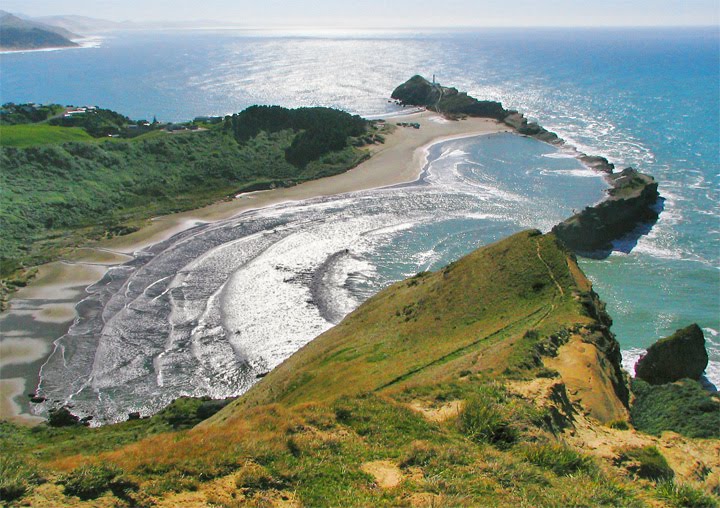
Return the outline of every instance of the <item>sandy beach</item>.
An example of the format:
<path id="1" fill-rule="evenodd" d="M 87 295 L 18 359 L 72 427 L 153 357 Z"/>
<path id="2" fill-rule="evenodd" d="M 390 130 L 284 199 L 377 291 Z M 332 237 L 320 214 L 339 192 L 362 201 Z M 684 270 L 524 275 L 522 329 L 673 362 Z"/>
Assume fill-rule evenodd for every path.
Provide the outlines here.
<path id="1" fill-rule="evenodd" d="M 75 317 L 74 304 L 81 299 L 85 287 L 99 280 L 110 267 L 127 261 L 132 253 L 165 239 L 200 222 L 211 222 L 225 219 L 249 210 L 275 205 L 280 203 L 382 187 L 416 180 L 426 164 L 429 146 L 447 140 L 513 130 L 509 127 L 491 119 L 473 118 L 457 121 L 449 121 L 432 112 L 424 111 L 387 119 L 391 125 L 399 122 L 420 124 L 420 129 L 398 126 L 386 139 L 386 143 L 371 147 L 372 157 L 355 168 L 338 175 L 308 182 L 292 187 L 244 194 L 233 200 L 220 202 L 203 208 L 156 218 L 146 227 L 132 234 L 104 241 L 92 247 L 77 248 L 71 260 L 60 261 L 41 266 L 37 276 L 30 284 L 13 295 L 10 309 L 0 319 L 1 341 L 3 361 L 0 366 L 28 364 L 29 371 L 26 379 L 2 373 L 0 396 L 0 418 L 9 419 L 24 423 L 37 423 L 37 418 L 20 414 L 20 406 L 13 399 L 34 388 L 37 372 L 31 374 L 30 364 L 46 357 L 52 349 L 51 341 L 26 334 L 19 336 L 6 328 L 5 322 L 8 317 L 30 316 L 38 322 L 70 324 Z"/>

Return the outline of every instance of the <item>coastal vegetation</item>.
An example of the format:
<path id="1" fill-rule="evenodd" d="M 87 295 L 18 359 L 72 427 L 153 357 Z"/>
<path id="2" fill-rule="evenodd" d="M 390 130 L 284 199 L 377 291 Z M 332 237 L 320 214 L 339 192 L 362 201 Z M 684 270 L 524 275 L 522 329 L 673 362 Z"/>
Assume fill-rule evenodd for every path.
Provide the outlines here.
<path id="1" fill-rule="evenodd" d="M 579 387 L 567 371 L 548 368 L 544 363 L 571 354 L 565 347 L 591 348 L 603 375 L 611 378 L 618 360 L 608 353 L 614 340 L 608 330 L 602 306 L 572 257 L 552 236 L 529 230 L 479 250 L 434 273 L 426 273 L 395 284 L 370 299 L 336 327 L 320 336 L 259 382 L 250 391 L 195 426 L 203 403 L 184 399 L 156 416 L 95 428 L 81 426 L 20 428 L 7 423 L 0 426 L 0 443 L 12 462 L 2 495 L 6 503 L 90 506 L 97 503 L 120 506 L 266 506 L 284 503 L 293 506 L 512 506 L 654 506 L 658 504 L 716 506 L 716 499 L 702 482 L 679 473 L 682 461 L 653 448 L 627 444 L 642 439 L 636 431 L 609 429 L 591 417 L 609 404 L 621 415 L 627 410 L 622 389 L 606 382 L 591 386 L 605 399 L 573 398 Z M 610 450 L 596 455 L 576 437 L 587 430 L 608 429 Z M 700 448 L 708 442 L 698 439 L 689 444 Z"/>
<path id="2" fill-rule="evenodd" d="M 696 380 L 686 379 L 679 382 L 659 385 L 654 386 L 640 379 L 634 379 L 632 387 L 635 395 L 635 401 L 631 409 L 631 415 L 634 426 L 638 429 L 651 434 L 659 435 L 664 431 L 672 431 L 690 437 L 720 439 L 720 402 L 717 397 L 711 396 Z"/>
<path id="3" fill-rule="evenodd" d="M 53 116 L 41 123 L 0 125 L 0 165 L 4 169 L 0 175 L 0 277 L 9 278 L 21 268 L 53 260 L 84 242 L 136 230 L 148 217 L 195 208 L 247 191 L 294 185 L 301 182 L 340 173 L 356 165 L 368 155 L 359 146 L 369 124 L 361 119 L 330 108 L 306 108 L 295 110 L 276 108 L 255 108 L 215 124 L 204 123 L 202 129 L 190 124 L 169 130 L 148 122 L 132 123 L 122 115 L 98 108 L 84 108 L 84 112 L 68 116 Z M 110 132 L 122 133 L 147 128 L 147 133 L 128 139 L 106 136 Z M 275 124 L 278 114 L 288 119 L 285 123 Z M 326 137 L 327 128 L 334 136 Z"/>
<path id="4" fill-rule="evenodd" d="M 335 327 L 311 342 L 233 402 L 181 398 L 151 418 L 132 413 L 127 422 L 89 429 L 66 408 L 58 408 L 48 422 L 31 429 L 0 422 L 0 444 L 8 454 L 0 462 L 0 499 L 8 504 L 164 506 L 400 506 L 716 506 L 720 491 L 717 430 L 718 403 L 693 381 L 654 386 L 635 379 L 633 400 L 606 309 L 559 235 L 532 230 L 480 249 L 434 273 L 422 272 L 375 295 Z M 255 107 L 199 129 L 171 133 L 157 130 L 132 138 L 3 148 L 0 163 L 14 163 L 13 213 L 39 227 L 26 229 L 10 214 L 0 217 L 40 250 L 10 252 L 20 261 L 55 254 L 85 239 L 131 231 L 149 212 L 181 210 L 225 193 L 294 183 L 342 170 L 364 156 L 357 148 L 366 138 L 368 125 L 360 118 L 322 108 Z M 672 454 L 661 438 L 666 429 L 680 433 L 683 453 Z M 43 184 L 49 178 L 69 191 L 61 195 Z M 453 104 L 466 104 L 467 95 L 451 93 Z M 74 124 L 60 129 L 80 129 L 92 138 L 87 125 Z M 685 468 L 688 449 L 695 463 Z"/>

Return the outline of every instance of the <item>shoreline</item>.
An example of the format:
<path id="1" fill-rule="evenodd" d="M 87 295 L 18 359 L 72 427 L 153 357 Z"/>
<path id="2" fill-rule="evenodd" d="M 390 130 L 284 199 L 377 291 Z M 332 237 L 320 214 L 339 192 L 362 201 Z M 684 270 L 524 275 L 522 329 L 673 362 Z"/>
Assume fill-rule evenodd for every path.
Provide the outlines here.
<path id="1" fill-rule="evenodd" d="M 36 48 L 14 49 L 4 49 L 0 50 L 0 55 L 5 54 L 30 53 L 63 51 L 67 50 L 96 48 L 100 46 L 105 37 L 101 36 L 88 36 L 70 40 L 78 45 L 74 46 L 66 46 L 56 47 Z"/>
<path id="2" fill-rule="evenodd" d="M 7 317 L 30 316 L 39 323 L 71 324 L 76 318 L 75 306 L 81 299 L 86 288 L 102 279 L 110 268 L 121 264 L 131 258 L 133 253 L 166 239 L 197 224 L 219 221 L 250 211 L 285 203 L 409 183 L 421 177 L 433 145 L 451 140 L 503 132 L 517 132 L 511 127 L 488 118 L 471 118 L 455 121 L 448 121 L 438 114 L 428 110 L 384 118 L 391 124 L 396 119 L 420 124 L 420 129 L 396 126 L 386 138 L 386 143 L 370 148 L 371 157 L 354 168 L 340 174 L 306 182 L 292 187 L 242 194 L 229 201 L 221 201 L 198 209 L 152 218 L 150 224 L 131 234 L 102 241 L 94 245 L 78 247 L 71 259 L 65 259 L 39 266 L 37 276 L 25 287 L 21 288 L 12 295 L 9 308 L 0 315 L 0 332 Z M 15 375 L 0 378 L 0 418 L 18 423 L 32 425 L 44 420 L 23 412 L 15 399 L 35 390 L 37 376 L 24 378 Z M 7 351 L 13 359 L 12 364 L 15 368 L 36 363 L 39 354 L 46 359 L 54 346 L 54 341 L 29 337 L 24 347 Z M 11 341 L 3 340 L 7 348 L 12 346 Z M 12 335 L 2 334 L 7 339 Z"/>

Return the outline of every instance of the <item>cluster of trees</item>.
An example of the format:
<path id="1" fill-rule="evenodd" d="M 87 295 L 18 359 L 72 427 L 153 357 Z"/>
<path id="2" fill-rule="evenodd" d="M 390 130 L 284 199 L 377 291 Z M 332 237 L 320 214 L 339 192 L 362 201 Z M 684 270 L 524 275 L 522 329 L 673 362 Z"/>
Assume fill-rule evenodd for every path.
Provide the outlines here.
<path id="1" fill-rule="evenodd" d="M 328 153 L 341 150 L 347 146 L 349 138 L 363 135 L 367 129 L 367 121 L 358 116 L 334 109 L 321 107 L 289 109 L 278 106 L 253 106 L 226 119 L 226 128 L 231 129 L 237 141 L 241 144 L 253 138 L 261 131 L 272 132 L 291 130 L 298 133 L 285 151 L 285 157 L 288 162 L 300 168 Z"/>

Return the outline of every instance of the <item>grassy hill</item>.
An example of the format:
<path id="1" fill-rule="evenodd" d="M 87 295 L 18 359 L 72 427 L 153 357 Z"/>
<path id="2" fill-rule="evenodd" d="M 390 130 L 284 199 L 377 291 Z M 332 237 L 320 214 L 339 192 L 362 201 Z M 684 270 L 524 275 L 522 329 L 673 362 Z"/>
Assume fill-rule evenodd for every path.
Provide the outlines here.
<path id="1" fill-rule="evenodd" d="M 246 394 L 191 429 L 201 415 L 201 403 L 183 399 L 156 417 L 93 429 L 80 427 L 23 429 L 6 424 L 0 428 L 0 496 L 36 506 L 714 506 L 712 479 L 720 470 L 718 440 L 673 439 L 671 443 L 629 429 L 626 380 L 620 375 L 616 342 L 608 329 L 609 318 L 572 256 L 552 236 L 529 230 L 481 249 L 435 273 L 423 273 L 385 289 L 278 367 Z"/>
<path id="2" fill-rule="evenodd" d="M 89 141 L 93 139 L 86 131 L 80 128 L 66 128 L 44 124 L 40 125 L 26 124 L 20 125 L 4 126 L 0 127 L 0 146 L 15 147 L 24 148 L 32 146 L 51 144 L 59 144 L 77 141 Z"/>

